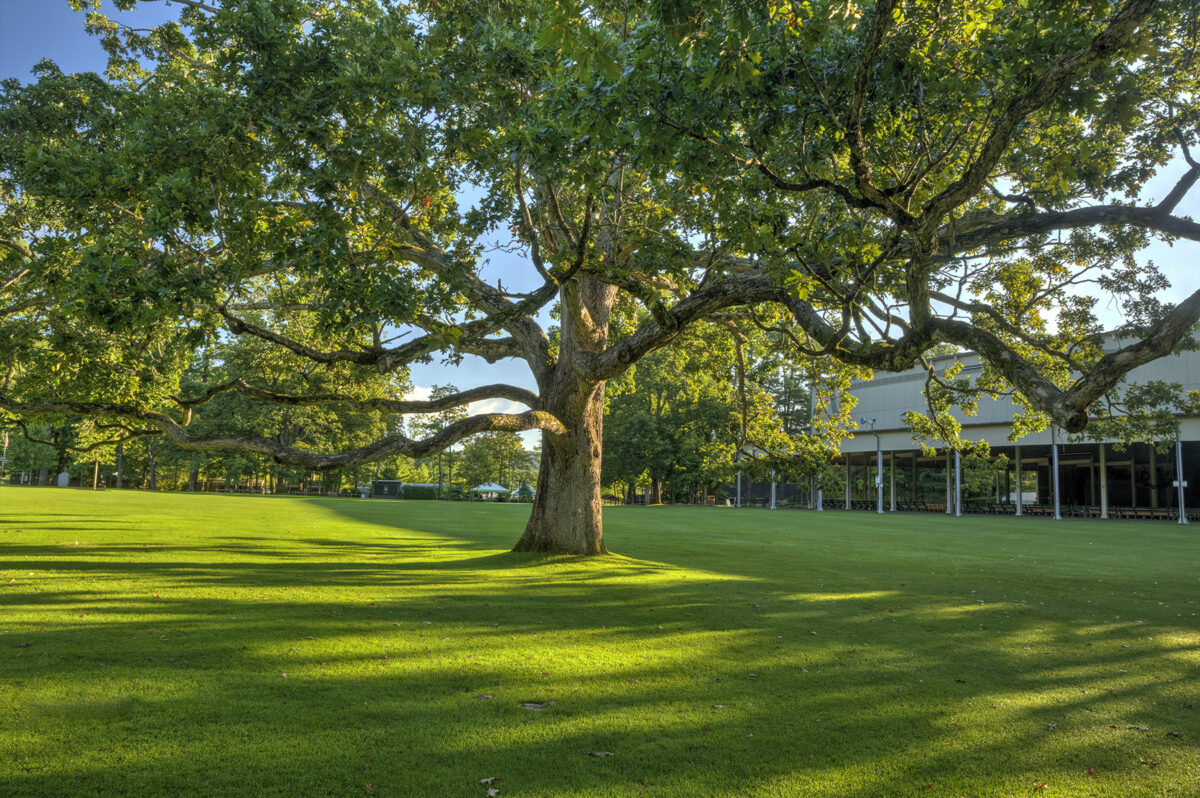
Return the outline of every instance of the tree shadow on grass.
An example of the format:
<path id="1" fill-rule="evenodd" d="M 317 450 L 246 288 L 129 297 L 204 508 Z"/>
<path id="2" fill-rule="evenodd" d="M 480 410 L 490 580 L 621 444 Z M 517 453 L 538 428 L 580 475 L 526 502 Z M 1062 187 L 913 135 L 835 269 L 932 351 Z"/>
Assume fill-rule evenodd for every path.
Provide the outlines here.
<path id="1" fill-rule="evenodd" d="M 631 571 L 600 584 L 528 568 L 511 575 L 508 554 L 452 561 L 463 580 L 449 583 L 431 563 L 71 561 L 50 554 L 21 568 L 145 583 L 136 589 L 54 591 L 30 581 L 5 590 L 7 634 L 0 636 L 9 683 L 24 694 L 5 739 L 10 765 L 0 767 L 6 794 L 343 794 L 369 783 L 381 794 L 473 795 L 481 778 L 499 775 L 506 794 L 581 795 L 626 794 L 693 795 L 800 794 L 854 797 L 919 794 L 1000 794 L 1031 789 L 1036 780 L 1087 790 L 1089 768 L 1158 790 L 1197 763 L 1193 740 L 1167 737 L 1195 718 L 1180 704 L 1194 674 L 1172 663 L 1179 646 L 1144 638 L 1145 624 L 1096 621 L 1077 609 L 1058 613 L 1007 602 L 983 606 L 934 590 L 800 594 L 796 584 L 698 576 L 647 586 Z M 520 707 L 528 701 L 556 703 L 538 713 Z M 439 581 L 413 579 L 423 569 Z"/>
<path id="2" fill-rule="evenodd" d="M 893 545 L 890 564 L 857 540 L 804 537 L 760 552 L 766 534 L 723 539 L 691 532 L 695 552 L 660 518 L 650 540 L 628 540 L 642 558 L 566 558 L 498 552 L 493 545 L 512 531 L 466 519 L 477 540 L 438 532 L 435 519 L 410 512 L 403 534 L 356 526 L 345 540 L 327 535 L 198 537 L 193 544 L 4 545 L 14 581 L 0 585 L 0 684 L 15 691 L 0 744 L 0 793 L 7 795 L 86 794 L 361 794 L 367 782 L 380 795 L 479 795 L 481 778 L 498 776 L 502 795 L 698 795 L 795 794 L 828 796 L 1029 794 L 1038 780 L 1070 795 L 1157 794 L 1188 789 L 1195 767 L 1195 624 L 1176 618 L 1180 578 L 1153 589 L 1140 570 L 1095 579 L 1042 554 L 1040 562 L 969 553 L 979 542 L 931 537 L 931 550 L 907 554 Z M 521 702 L 556 702 L 539 712 L 521 708 Z"/>

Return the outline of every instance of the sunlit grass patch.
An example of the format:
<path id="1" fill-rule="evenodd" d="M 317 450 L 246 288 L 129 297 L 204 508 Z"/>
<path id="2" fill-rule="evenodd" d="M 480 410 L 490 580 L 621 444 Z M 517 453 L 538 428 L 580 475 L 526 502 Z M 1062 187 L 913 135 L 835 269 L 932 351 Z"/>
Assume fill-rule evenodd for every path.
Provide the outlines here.
<path id="1" fill-rule="evenodd" d="M 1200 781 L 1200 582 L 1193 570 L 1200 544 L 1174 525 L 680 508 L 608 510 L 606 536 L 617 556 L 595 559 L 510 554 L 528 509 L 520 506 L 256 497 L 151 495 L 8 488 L 0 490 L 0 795 L 363 795 L 486 795 L 772 795 L 1191 795 Z"/>

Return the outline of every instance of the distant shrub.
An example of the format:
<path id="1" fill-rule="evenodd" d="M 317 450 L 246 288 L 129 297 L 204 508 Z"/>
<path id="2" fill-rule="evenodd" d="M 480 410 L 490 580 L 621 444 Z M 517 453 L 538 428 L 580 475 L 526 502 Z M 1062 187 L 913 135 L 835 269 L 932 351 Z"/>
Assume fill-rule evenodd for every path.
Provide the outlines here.
<path id="1" fill-rule="evenodd" d="M 428 500 L 432 500 L 437 498 L 437 489 L 433 487 L 406 485 L 402 487 L 401 498 L 407 499 Z"/>

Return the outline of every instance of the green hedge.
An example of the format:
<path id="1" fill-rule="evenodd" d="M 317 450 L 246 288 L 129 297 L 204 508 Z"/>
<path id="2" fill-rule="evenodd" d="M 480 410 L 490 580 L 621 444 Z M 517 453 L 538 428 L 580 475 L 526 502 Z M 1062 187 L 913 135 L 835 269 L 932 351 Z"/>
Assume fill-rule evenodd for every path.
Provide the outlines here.
<path id="1" fill-rule="evenodd" d="M 432 487 L 412 486 L 404 486 L 402 489 L 401 498 L 407 499 L 432 500 L 437 498 L 437 489 Z"/>

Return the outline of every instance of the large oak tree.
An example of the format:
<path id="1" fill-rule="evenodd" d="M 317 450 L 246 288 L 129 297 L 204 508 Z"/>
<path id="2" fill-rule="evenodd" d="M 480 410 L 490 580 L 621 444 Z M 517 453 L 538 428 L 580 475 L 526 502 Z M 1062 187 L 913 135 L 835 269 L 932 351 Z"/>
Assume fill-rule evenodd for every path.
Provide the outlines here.
<path id="1" fill-rule="evenodd" d="M 1197 140 L 1197 4 L 1183 0 L 888 0 L 860 5 L 844 0 L 729 4 L 706 0 L 618 3 L 334 0 L 181 0 L 182 24 L 135 32 L 93 15 L 113 57 L 107 75 L 67 75 L 44 63 L 31 84 L 0 88 L 0 409 L 22 416 L 77 414 L 107 418 L 194 449 L 235 448 L 312 470 L 341 468 L 398 453 L 421 458 L 478 432 L 541 429 L 543 442 L 538 496 L 518 549 L 603 553 L 599 494 L 603 384 L 698 320 L 735 311 L 789 339 L 798 353 L 885 371 L 909 369 L 940 343 L 978 350 L 989 366 L 975 388 L 1016 391 L 1032 412 L 1073 432 L 1087 425 L 1089 408 L 1134 367 L 1173 350 L 1200 315 L 1200 293 L 1171 306 L 1153 301 L 1164 280 L 1133 256 L 1153 238 L 1200 240 L 1200 226 L 1174 211 L 1200 174 L 1188 148 Z M 471 415 L 419 440 L 399 433 L 348 451 L 326 452 L 253 435 L 203 435 L 188 428 L 189 408 L 230 391 L 267 403 L 425 414 L 487 398 L 524 403 L 527 412 Z M 226 336 L 254 337 L 296 357 L 355 373 L 341 391 L 291 395 L 244 378 L 185 393 L 179 379 L 201 348 Z M 382 397 L 366 387 L 420 359 L 523 361 L 538 390 L 491 384 L 426 402 Z M 1105 354 L 1088 285 L 1121 298 L 1136 344 Z M 495 249 L 527 265 L 532 278 L 484 270 Z M 1166 196 L 1141 199 L 1141 188 L 1163 168 L 1179 172 Z M 610 331 L 614 308 L 636 323 Z"/>

